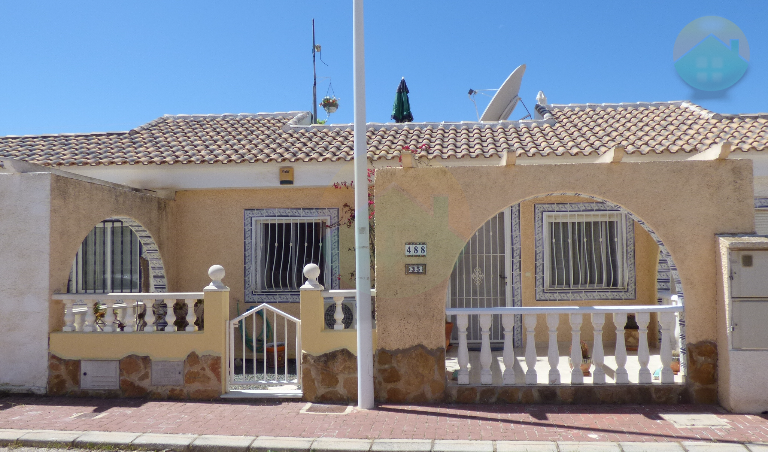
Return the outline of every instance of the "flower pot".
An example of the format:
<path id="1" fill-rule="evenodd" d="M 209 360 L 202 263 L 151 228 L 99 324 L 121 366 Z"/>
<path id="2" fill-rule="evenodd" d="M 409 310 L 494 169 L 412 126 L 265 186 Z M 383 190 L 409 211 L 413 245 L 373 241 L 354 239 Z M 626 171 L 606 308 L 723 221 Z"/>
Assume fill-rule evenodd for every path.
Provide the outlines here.
<path id="1" fill-rule="evenodd" d="M 285 346 L 284 342 L 277 342 L 277 347 L 272 343 L 267 343 L 265 346 L 265 355 L 266 367 L 270 369 L 275 369 L 275 351 L 277 355 L 276 363 L 278 369 L 285 366 Z"/>
<path id="2" fill-rule="evenodd" d="M 592 361 L 591 358 L 585 358 L 581 360 L 580 366 L 583 376 L 591 376 L 591 374 L 590 370 L 592 365 Z M 569 364 L 571 369 L 573 369 L 573 364 L 571 359 L 569 357 Z"/>
<path id="3" fill-rule="evenodd" d="M 635 329 L 625 329 L 624 334 L 626 349 L 628 351 L 637 351 L 639 343 L 639 330 Z"/>
<path id="4" fill-rule="evenodd" d="M 328 114 L 331 114 L 336 112 L 338 107 L 336 106 L 332 106 L 328 105 L 330 106 L 325 106 L 323 107 Z"/>
<path id="5" fill-rule="evenodd" d="M 452 332 L 454 325 L 452 322 L 446 322 L 445 325 L 445 332 L 446 349 L 447 351 L 450 347 L 450 340 Z"/>
<path id="6" fill-rule="evenodd" d="M 675 375 L 679 375 L 678 374 L 680 370 L 680 358 L 678 357 L 673 357 L 672 361 L 670 366 L 674 374 Z"/>

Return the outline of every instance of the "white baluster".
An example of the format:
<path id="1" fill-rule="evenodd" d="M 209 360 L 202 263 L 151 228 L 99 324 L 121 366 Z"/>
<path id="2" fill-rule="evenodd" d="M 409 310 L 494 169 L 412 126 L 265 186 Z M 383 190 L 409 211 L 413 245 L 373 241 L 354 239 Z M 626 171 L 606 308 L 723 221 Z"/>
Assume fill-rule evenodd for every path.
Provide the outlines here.
<path id="1" fill-rule="evenodd" d="M 124 306 L 115 306 L 113 311 L 115 320 L 115 322 L 113 322 L 113 331 L 118 333 L 122 331 L 119 328 L 115 323 L 119 323 L 117 324 L 123 323 L 124 326 L 124 316 L 125 312 L 124 310 Z"/>
<path id="2" fill-rule="evenodd" d="M 503 360 L 505 367 L 503 375 L 503 385 L 515 385 L 515 377 L 514 368 L 515 360 L 513 344 L 514 315 L 510 314 L 502 314 L 502 323 L 504 330 L 504 339 Z"/>
<path id="3" fill-rule="evenodd" d="M 85 318 L 85 322 L 83 328 L 83 332 L 93 332 L 97 330 L 95 323 L 96 317 L 95 318 L 94 307 L 97 300 L 85 300 L 86 307 Z"/>
<path id="4" fill-rule="evenodd" d="M 605 314 L 601 313 L 595 313 L 591 314 L 594 334 L 594 341 L 592 357 L 595 368 L 593 372 L 593 384 L 605 384 L 605 373 L 603 369 L 604 362 L 603 333 L 603 326 L 605 322 Z"/>
<path id="5" fill-rule="evenodd" d="M 492 314 L 480 314 L 481 340 L 481 351 L 480 355 L 481 371 L 481 384 L 487 385 L 492 384 L 492 374 L 490 369 L 492 357 L 490 346 L 490 330 L 492 322 Z"/>
<path id="6" fill-rule="evenodd" d="M 194 310 L 194 305 L 196 301 L 195 299 L 184 299 L 187 306 L 187 314 L 186 319 L 188 324 L 184 330 L 188 332 L 192 331 L 196 331 L 197 327 L 194 324 L 196 317 Z"/>
<path id="7" fill-rule="evenodd" d="M 124 332 L 135 332 L 137 323 L 136 320 L 136 316 L 134 307 L 138 301 L 134 300 L 126 300 L 126 307 L 125 316 L 123 322 L 125 326 L 124 328 Z"/>
<path id="8" fill-rule="evenodd" d="M 662 364 L 661 383 L 674 383 L 674 374 L 671 368 L 672 358 L 672 341 L 670 340 L 670 336 L 674 330 L 675 314 L 674 312 L 662 312 L 660 315 L 662 334 L 660 356 Z"/>
<path id="9" fill-rule="evenodd" d="M 343 305 L 342 305 L 344 298 L 343 296 L 334 296 L 333 298 L 335 303 L 335 307 L 334 318 L 335 319 L 334 330 L 341 330 L 345 329 L 343 322 Z"/>
<path id="10" fill-rule="evenodd" d="M 468 366 L 469 360 L 467 342 L 468 315 L 464 314 L 457 314 L 458 337 L 459 339 L 458 362 L 460 368 L 458 372 L 458 384 L 469 384 L 469 377 Z"/>
<path id="11" fill-rule="evenodd" d="M 523 316 L 526 329 L 526 346 L 525 359 L 527 367 L 525 378 L 525 383 L 528 385 L 533 385 L 537 384 L 537 373 L 535 367 L 537 356 L 535 346 L 535 340 L 534 336 L 537 319 L 537 314 L 526 314 Z"/>
<path id="12" fill-rule="evenodd" d="M 75 325 L 76 331 L 83 332 L 85 312 L 79 312 L 74 314 L 75 316 Z"/>
<path id="13" fill-rule="evenodd" d="M 557 329 L 559 322 L 559 314 L 546 314 L 546 320 L 549 331 L 548 361 L 550 366 L 549 375 L 549 384 L 557 385 L 561 384 L 560 373 L 558 369 L 559 359 L 559 353 L 557 341 Z"/>
<path id="14" fill-rule="evenodd" d="M 176 328 L 174 324 L 176 317 L 174 311 L 174 305 L 176 300 L 169 299 L 164 300 L 167 307 L 166 310 L 166 315 L 165 319 L 167 323 L 164 332 L 175 332 Z"/>
<path id="15" fill-rule="evenodd" d="M 74 324 L 75 318 L 73 310 L 73 306 L 74 300 L 63 300 L 65 306 L 65 310 L 64 319 L 65 325 L 62 330 L 68 332 L 75 331 L 75 326 Z"/>
<path id="16" fill-rule="evenodd" d="M 646 312 L 640 312 L 636 314 L 636 319 L 639 329 L 638 361 L 640 365 L 640 369 L 638 375 L 639 384 L 652 384 L 652 377 L 648 366 L 650 359 L 647 335 L 650 318 L 650 313 Z"/>
<path id="17" fill-rule="evenodd" d="M 629 384 L 628 373 L 625 367 L 627 361 L 627 357 L 624 336 L 624 327 L 627 321 L 627 317 L 626 313 L 614 313 L 613 316 L 614 322 L 616 329 L 616 338 L 615 359 L 617 366 L 615 374 L 615 384 Z"/>
<path id="18" fill-rule="evenodd" d="M 114 332 L 115 328 L 114 323 L 116 319 L 114 312 L 114 300 L 104 300 L 107 307 L 105 316 L 103 318 L 105 325 L 102 332 Z"/>
<path id="19" fill-rule="evenodd" d="M 581 369 L 582 357 L 580 335 L 580 329 L 583 321 L 582 318 L 582 314 L 570 314 L 570 322 L 572 333 L 571 356 L 572 369 L 571 372 L 571 384 L 583 384 L 583 373 Z"/>
<path id="20" fill-rule="evenodd" d="M 154 311 L 154 300 L 147 300 L 143 300 L 145 311 L 145 315 L 144 319 L 146 323 L 144 330 L 146 332 L 155 332 L 155 320 L 156 322 Z"/>

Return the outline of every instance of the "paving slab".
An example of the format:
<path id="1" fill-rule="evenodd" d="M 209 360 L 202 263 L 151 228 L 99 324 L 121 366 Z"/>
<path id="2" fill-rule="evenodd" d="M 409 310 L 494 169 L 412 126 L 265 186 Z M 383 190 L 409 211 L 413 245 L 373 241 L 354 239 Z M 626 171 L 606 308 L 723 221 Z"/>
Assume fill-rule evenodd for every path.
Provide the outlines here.
<path id="1" fill-rule="evenodd" d="M 558 452 L 557 445 L 555 442 L 539 442 L 517 441 L 496 441 L 496 452 Z"/>
<path id="2" fill-rule="evenodd" d="M 370 450 L 374 452 L 431 452 L 433 440 L 391 439 L 377 439 L 374 440 Z"/>
<path id="3" fill-rule="evenodd" d="M 143 434 L 138 437 L 132 442 L 131 446 L 136 447 L 160 450 L 170 450 L 179 451 L 186 450 L 190 445 L 199 435 L 183 434 L 147 434 Z"/>
<path id="4" fill-rule="evenodd" d="M 197 452 L 211 452 L 215 451 L 228 452 L 244 452 L 248 450 L 250 446 L 257 438 L 252 436 L 235 436 L 213 435 L 201 435 L 194 440 L 190 446 L 190 450 Z"/>
<path id="5" fill-rule="evenodd" d="M 601 442 L 582 442 L 558 441 L 557 443 L 560 452 L 623 452 L 617 443 Z"/>
<path id="6" fill-rule="evenodd" d="M 620 442 L 619 444 L 624 452 L 684 452 L 683 448 L 679 443 L 673 442 Z"/>
<path id="7" fill-rule="evenodd" d="M 372 440 L 354 439 L 326 438 L 317 438 L 313 443 L 311 449 L 313 451 L 333 452 L 368 451 L 370 450 L 372 444 Z"/>
<path id="8" fill-rule="evenodd" d="M 134 440 L 140 436 L 140 433 L 116 432 L 108 432 L 93 431 L 89 432 L 85 432 L 74 440 L 74 446 L 77 447 L 102 446 L 100 445 L 129 448 Z"/>
<path id="9" fill-rule="evenodd" d="M 58 431 L 48 430 L 40 430 L 38 431 L 31 431 L 19 437 L 18 442 L 24 446 L 35 447 L 46 447 L 50 445 L 59 447 L 63 446 L 67 447 L 71 446 L 76 439 L 85 432 Z"/>
<path id="10" fill-rule="evenodd" d="M 768 452 L 768 443 L 746 443 L 745 445 L 750 452 Z"/>
<path id="11" fill-rule="evenodd" d="M 482 441 L 444 440 L 435 440 L 432 449 L 435 452 L 493 452 L 493 441 Z"/>
<path id="12" fill-rule="evenodd" d="M 715 442 L 683 442 L 682 445 L 687 452 L 747 452 L 748 450 L 745 446 L 738 444 Z"/>
<path id="13" fill-rule="evenodd" d="M 314 438 L 300 438 L 282 437 L 260 436 L 250 445 L 249 451 L 254 452 L 307 452 L 311 450 L 312 443 L 314 442 Z"/>
<path id="14" fill-rule="evenodd" d="M 16 442 L 17 439 L 30 431 L 26 430 L 20 430 L 0 429 L 0 447 L 7 446 Z"/>

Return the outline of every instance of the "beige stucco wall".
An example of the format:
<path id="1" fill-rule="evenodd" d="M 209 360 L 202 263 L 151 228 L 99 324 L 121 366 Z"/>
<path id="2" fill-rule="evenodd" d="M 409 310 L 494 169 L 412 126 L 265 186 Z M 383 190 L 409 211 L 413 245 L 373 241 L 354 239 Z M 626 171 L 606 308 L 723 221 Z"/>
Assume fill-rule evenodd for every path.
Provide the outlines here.
<path id="1" fill-rule="evenodd" d="M 51 174 L 50 270 L 50 292 L 66 293 L 68 280 L 73 261 L 80 245 L 88 233 L 101 221 L 113 217 L 129 217 L 139 222 L 151 235 L 157 244 L 166 270 L 166 277 L 172 276 L 174 267 L 169 232 L 172 208 L 171 201 L 152 195 L 112 186 L 103 185 Z M 51 306 L 49 322 L 49 331 L 59 331 L 63 325 L 63 305 L 59 301 Z M 189 291 L 200 291 L 206 284 L 185 289 Z M 169 291 L 175 291 L 173 286 L 169 285 Z M 202 272 L 203 276 L 207 275 L 207 268 Z"/>
<path id="2" fill-rule="evenodd" d="M 376 177 L 377 293 L 378 344 L 380 349 L 404 349 L 421 343 L 430 349 L 444 346 L 443 312 L 448 279 L 457 256 L 472 233 L 492 216 L 506 207 L 530 198 L 552 193 L 580 193 L 617 203 L 635 214 L 653 229 L 668 248 L 679 271 L 685 293 L 687 341 L 716 340 L 716 248 L 713 238 L 716 233 L 749 233 L 754 232 L 752 170 L 750 161 L 677 161 L 606 164 L 579 164 L 441 168 L 388 168 L 379 170 Z M 404 258 L 403 247 L 407 241 L 427 241 L 429 254 L 426 258 Z M 404 267 L 407 262 L 425 262 L 428 268 L 426 276 L 404 275 Z"/>
<path id="3" fill-rule="evenodd" d="M 198 290 L 208 282 L 207 269 L 214 264 L 222 265 L 226 271 L 225 283 L 231 289 L 230 318 L 236 317 L 238 312 L 243 313 L 254 304 L 244 304 L 244 210 L 249 209 L 282 208 L 338 208 L 342 219 L 344 203 L 354 204 L 354 190 L 346 188 L 304 188 L 283 187 L 271 189 L 201 190 L 176 192 L 174 225 L 172 231 L 175 262 L 173 277 L 168 281 L 175 290 Z M 350 276 L 354 269 L 354 237 L 351 230 L 342 224 L 339 231 L 340 235 L 339 255 L 340 261 L 340 288 L 354 288 L 354 283 Z M 300 303 L 275 303 L 274 307 L 296 318 L 300 317 Z M 277 331 L 277 341 L 286 341 L 282 320 Z M 293 340 L 288 340 L 287 349 L 291 357 L 295 348 Z M 293 338 L 296 330 L 289 321 L 288 337 Z M 243 345 L 238 344 L 237 349 L 238 354 Z"/>
<path id="4" fill-rule="evenodd" d="M 606 306 L 648 304 L 657 304 L 657 271 L 659 247 L 649 233 L 640 224 L 634 223 L 636 289 L 635 298 L 622 300 L 581 300 L 562 302 L 536 300 L 535 294 L 536 276 L 535 247 L 535 222 L 534 209 L 536 204 L 555 203 L 584 203 L 595 202 L 593 199 L 575 196 L 546 196 L 527 200 L 520 203 L 521 253 L 521 282 L 523 306 L 551 306 L 555 305 L 584 306 L 601 305 Z M 571 342 L 571 332 L 568 315 L 561 315 L 558 330 L 558 341 Z M 541 315 L 538 319 L 535 336 L 537 342 L 548 341 L 548 331 L 545 316 Z M 607 316 L 603 329 L 603 339 L 607 342 L 615 342 L 615 327 L 611 316 Z M 593 337 L 593 327 L 585 317 L 581 327 L 581 339 L 591 342 Z M 657 328 L 650 326 L 649 331 L 649 344 L 655 344 L 657 339 Z M 655 313 L 651 321 L 651 326 L 656 324 Z"/>

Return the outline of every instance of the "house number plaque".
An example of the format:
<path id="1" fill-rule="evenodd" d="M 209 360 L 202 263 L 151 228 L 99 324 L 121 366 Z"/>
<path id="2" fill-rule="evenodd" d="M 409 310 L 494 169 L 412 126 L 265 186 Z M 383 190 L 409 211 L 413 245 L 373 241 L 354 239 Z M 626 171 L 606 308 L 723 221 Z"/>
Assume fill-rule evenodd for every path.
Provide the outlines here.
<path id="1" fill-rule="evenodd" d="M 416 243 L 410 242 L 405 244 L 405 257 L 418 256 L 427 256 L 427 247 L 426 243 L 422 242 Z"/>
<path id="2" fill-rule="evenodd" d="M 426 264 L 405 264 L 405 273 L 408 274 L 422 275 L 426 274 Z"/>

